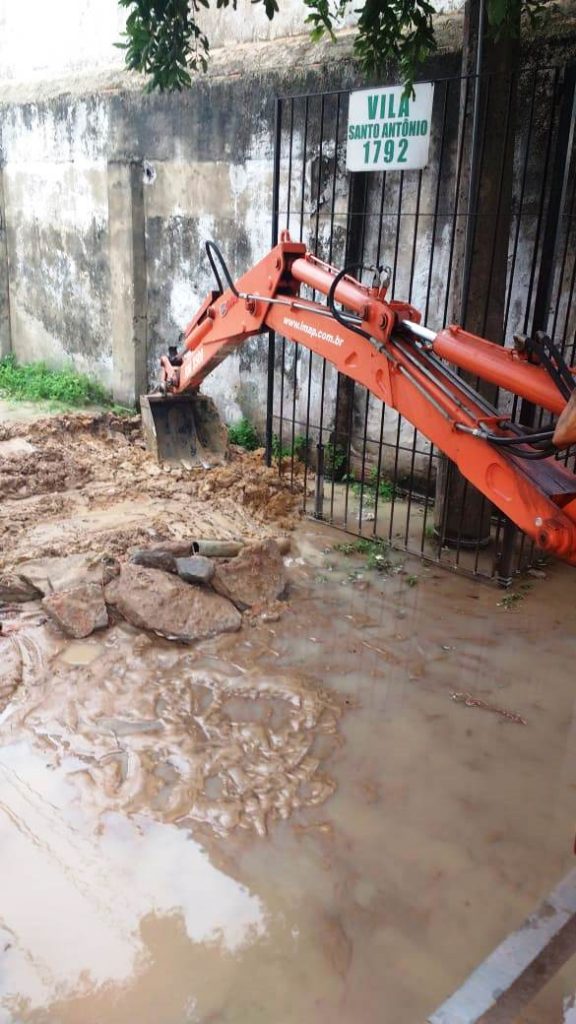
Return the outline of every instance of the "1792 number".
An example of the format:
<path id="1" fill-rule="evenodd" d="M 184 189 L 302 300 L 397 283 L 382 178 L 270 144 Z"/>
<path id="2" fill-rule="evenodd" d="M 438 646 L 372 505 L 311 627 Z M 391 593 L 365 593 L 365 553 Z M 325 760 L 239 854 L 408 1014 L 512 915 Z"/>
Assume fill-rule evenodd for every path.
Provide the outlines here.
<path id="1" fill-rule="evenodd" d="M 402 163 L 406 162 L 406 154 L 408 147 L 408 140 L 404 139 L 398 140 L 397 149 L 395 140 L 391 139 L 385 140 L 374 140 L 366 142 L 363 146 L 364 154 L 364 164 L 371 163 L 376 164 L 381 161 L 387 164 L 394 162 Z"/>

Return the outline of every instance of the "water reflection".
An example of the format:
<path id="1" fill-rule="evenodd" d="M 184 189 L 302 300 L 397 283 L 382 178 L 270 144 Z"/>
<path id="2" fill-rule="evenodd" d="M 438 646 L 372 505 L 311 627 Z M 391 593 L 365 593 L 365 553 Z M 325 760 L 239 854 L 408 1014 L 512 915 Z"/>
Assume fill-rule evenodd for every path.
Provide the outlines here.
<path id="1" fill-rule="evenodd" d="M 0 752 L 0 876 L 2 883 L 0 930 L 0 1024 L 13 1024 L 25 1009 L 92 990 L 97 986 L 125 981 L 145 968 L 150 955 L 142 939 L 140 924 L 148 915 L 181 915 L 189 941 L 216 945 L 232 954 L 265 933 L 265 913 L 261 900 L 212 865 L 202 847 L 185 831 L 138 815 L 130 820 L 116 813 L 105 814 L 98 823 L 82 811 L 69 773 L 78 769 L 72 757 L 51 771 L 45 758 L 24 743 L 4 747 Z"/>

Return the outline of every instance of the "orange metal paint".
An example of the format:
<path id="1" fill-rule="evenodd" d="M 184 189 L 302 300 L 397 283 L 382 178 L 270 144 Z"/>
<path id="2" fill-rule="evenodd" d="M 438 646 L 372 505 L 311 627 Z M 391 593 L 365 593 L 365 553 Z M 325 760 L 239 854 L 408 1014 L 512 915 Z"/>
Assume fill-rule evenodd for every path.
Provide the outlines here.
<path id="1" fill-rule="evenodd" d="M 291 242 L 287 233 L 282 233 L 282 241 L 236 283 L 239 299 L 230 289 L 211 301 L 209 297 L 187 328 L 180 370 L 163 361 L 165 382 L 173 394 L 196 389 L 211 370 L 247 338 L 269 328 L 319 354 L 401 414 L 457 464 L 464 476 L 546 551 L 576 565 L 576 476 L 553 458 L 532 462 L 515 457 L 510 449 L 495 448 L 485 438 L 471 434 L 489 423 L 480 401 L 461 391 L 457 384 L 431 378 L 416 347 L 409 354 L 398 330 L 399 319 L 419 322 L 420 314 L 409 303 L 387 302 L 382 291 L 376 291 L 347 276 L 338 285 L 334 296 L 344 307 L 363 317 L 359 327 L 371 336 L 367 338 L 337 321 L 324 305 L 299 298 L 301 283 L 327 295 L 338 271 L 307 253 L 304 244 Z M 571 439 L 575 412 L 572 399 L 570 408 L 545 371 L 520 355 L 453 326 L 437 334 L 431 344 L 435 354 L 450 363 L 556 414 L 569 418 Z M 497 418 L 488 424 L 490 431 L 507 435 L 506 427 Z"/>

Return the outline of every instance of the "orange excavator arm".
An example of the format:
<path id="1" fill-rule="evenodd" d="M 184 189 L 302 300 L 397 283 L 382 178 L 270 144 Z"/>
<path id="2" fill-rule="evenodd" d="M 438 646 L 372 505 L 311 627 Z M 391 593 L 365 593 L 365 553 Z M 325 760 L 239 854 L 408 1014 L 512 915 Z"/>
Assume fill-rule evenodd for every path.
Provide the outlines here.
<path id="1" fill-rule="evenodd" d="M 323 263 L 283 232 L 280 243 L 235 283 L 214 243 L 207 243 L 208 253 L 220 287 L 208 297 L 184 332 L 182 349 L 162 357 L 161 394 L 177 397 L 196 392 L 204 378 L 241 342 L 269 328 L 317 353 L 406 418 L 457 465 L 463 475 L 545 551 L 576 565 L 576 477 L 554 455 L 576 440 L 575 380 L 548 339 L 540 340 L 535 364 L 532 344 L 519 342 L 514 349 L 506 349 L 452 325 L 436 334 L 421 325 L 418 310 L 406 303 L 386 300 L 387 281 L 377 269 L 371 287 L 363 284 L 348 273 Z M 455 367 L 523 398 L 559 418 L 556 427 L 529 433 L 509 420 L 454 371 Z M 299 296 L 302 284 L 327 297 L 325 304 Z"/>

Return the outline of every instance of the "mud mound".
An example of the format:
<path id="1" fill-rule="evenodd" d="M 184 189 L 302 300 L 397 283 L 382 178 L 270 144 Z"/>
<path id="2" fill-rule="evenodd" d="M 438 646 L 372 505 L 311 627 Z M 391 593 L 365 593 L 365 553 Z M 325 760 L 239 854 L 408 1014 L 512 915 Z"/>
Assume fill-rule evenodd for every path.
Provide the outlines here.
<path id="1" fill-rule="evenodd" d="M 140 416 L 120 416 L 112 412 L 105 412 L 96 414 L 83 412 L 70 412 L 58 415 L 29 420 L 0 423 L 0 441 L 18 437 L 24 437 L 32 440 L 43 440 L 50 437 L 60 437 L 85 432 L 98 436 L 106 436 L 113 432 L 133 440 L 141 440 Z"/>
<path id="2" fill-rule="evenodd" d="M 26 558 L 84 552 L 122 557 L 130 546 L 185 537 L 237 539 L 254 539 L 292 528 L 299 500 L 299 483 L 292 490 L 287 481 L 280 478 L 276 469 L 264 466 L 261 452 L 232 451 L 231 461 L 226 466 L 210 470 L 158 465 L 146 451 L 140 429 L 139 417 L 120 417 L 114 414 L 68 413 L 39 420 L 0 425 L 0 548 L 0 568 L 13 567 Z"/>
<path id="3" fill-rule="evenodd" d="M 243 452 L 235 448 L 230 464 L 212 470 L 208 475 L 204 474 L 196 479 L 192 485 L 191 491 L 203 500 L 222 493 L 265 520 L 278 521 L 282 523 L 293 515 L 303 488 L 300 480 L 296 478 L 292 487 L 285 478 L 280 477 L 276 466 L 268 467 L 263 463 L 263 450 L 252 452 Z"/>
<path id="4" fill-rule="evenodd" d="M 32 445 L 29 450 L 3 452 L 3 443 L 0 441 L 0 494 L 4 497 L 25 497 L 65 490 L 87 481 L 91 476 L 91 467 L 75 457 L 73 453 L 60 445 L 45 443 L 39 451 Z"/>

